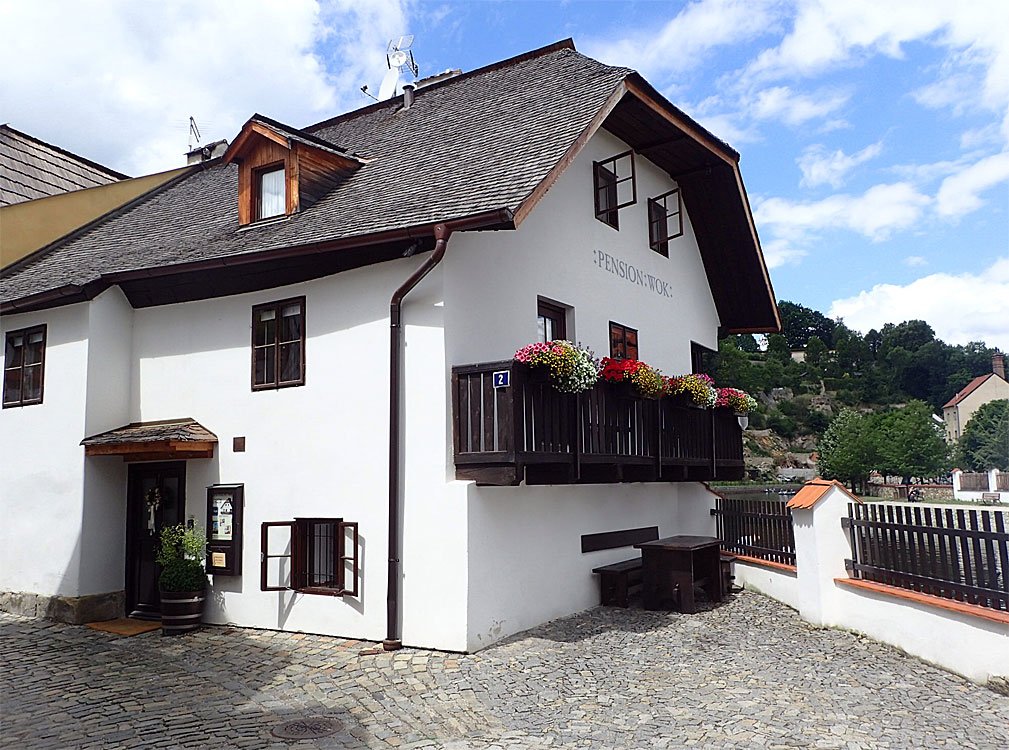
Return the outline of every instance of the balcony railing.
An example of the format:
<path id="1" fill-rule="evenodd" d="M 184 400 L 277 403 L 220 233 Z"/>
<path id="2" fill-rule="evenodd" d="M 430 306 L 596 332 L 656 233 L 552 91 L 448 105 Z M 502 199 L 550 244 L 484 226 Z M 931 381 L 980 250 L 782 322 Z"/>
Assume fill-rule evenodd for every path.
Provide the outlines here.
<path id="1" fill-rule="evenodd" d="M 726 480 L 743 478 L 744 470 L 741 429 L 735 416 L 725 409 L 703 409 L 679 405 L 670 399 L 648 400 L 634 395 L 627 384 L 600 383 L 579 395 L 559 393 L 535 371 L 509 360 L 454 367 L 452 381 L 456 477 L 490 485 L 541 484 Z M 506 376 L 508 386 L 500 386 Z"/>

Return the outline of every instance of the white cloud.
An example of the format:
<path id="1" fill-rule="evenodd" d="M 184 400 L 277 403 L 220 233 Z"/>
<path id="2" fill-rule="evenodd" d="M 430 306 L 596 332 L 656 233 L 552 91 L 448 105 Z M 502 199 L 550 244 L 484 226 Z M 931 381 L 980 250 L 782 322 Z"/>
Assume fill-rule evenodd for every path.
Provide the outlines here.
<path id="1" fill-rule="evenodd" d="M 812 233 L 830 229 L 845 229 L 861 234 L 874 241 L 886 240 L 894 231 L 907 229 L 917 224 L 932 199 L 917 191 L 909 182 L 875 185 L 861 195 L 837 194 L 819 201 L 799 202 L 776 197 L 764 200 L 757 205 L 754 214 L 758 226 L 769 228 L 773 236 L 796 240 L 806 239 Z"/>
<path id="2" fill-rule="evenodd" d="M 586 40 L 578 45 L 586 54 L 607 63 L 634 68 L 650 80 L 668 82 L 673 75 L 693 69 L 704 62 L 706 51 L 719 46 L 735 44 L 766 33 L 774 27 L 779 9 L 776 3 L 769 0 L 700 0 L 689 4 L 658 30 L 650 29 L 632 32 L 618 38 L 598 38 Z"/>
<path id="3" fill-rule="evenodd" d="M 927 265 L 928 263 L 927 259 L 921 256 L 912 255 L 904 258 L 904 264 L 910 267 L 919 267 Z"/>
<path id="4" fill-rule="evenodd" d="M 882 152 L 882 141 L 868 146 L 861 150 L 850 155 L 839 149 L 831 152 L 820 144 L 807 147 L 796 161 L 802 173 L 801 186 L 814 187 L 819 185 L 828 184 L 835 188 L 841 187 L 850 170 L 877 157 Z"/>
<path id="5" fill-rule="evenodd" d="M 386 40 L 404 31 L 406 12 L 401 2 L 340 0 L 322 5 L 312 0 L 206 2 L 181 0 L 165 3 L 136 3 L 129 0 L 66 3 L 53 0 L 0 0 L 0 111 L 12 126 L 133 175 L 183 164 L 189 115 L 195 116 L 206 141 L 232 137 L 255 110 L 298 126 L 336 114 L 344 107 L 361 105 L 359 86 L 382 76 Z"/>
<path id="6" fill-rule="evenodd" d="M 1009 140 L 1009 33 L 1009 4 L 1002 0 L 973 0 L 968 3 L 951 3 L 946 0 L 844 0 L 800 0 L 792 29 L 777 47 L 765 50 L 746 66 L 738 78 L 744 85 L 751 86 L 758 82 L 814 76 L 845 66 L 857 65 L 869 56 L 879 54 L 895 58 L 903 58 L 903 46 L 911 42 L 924 42 L 946 49 L 947 55 L 935 81 L 919 89 L 918 99 L 929 106 L 952 106 L 959 111 L 971 97 L 979 105 L 995 111 L 1003 118 L 1002 136 Z M 965 87 L 964 80 L 978 83 Z"/>
<path id="7" fill-rule="evenodd" d="M 947 274 L 939 273 L 926 276 L 905 285 L 881 284 L 852 297 L 835 300 L 828 311 L 829 318 L 842 317 L 847 325 L 864 333 L 871 328 L 880 328 L 883 324 L 913 319 L 925 319 L 934 329 L 938 337 L 954 345 L 980 340 L 1009 351 L 1009 255 L 978 273 Z"/>
<path id="8" fill-rule="evenodd" d="M 806 251 L 796 246 L 784 238 L 775 238 L 766 242 L 762 242 L 761 246 L 768 269 L 773 269 L 788 264 L 796 264 L 807 255 Z"/>
<path id="9" fill-rule="evenodd" d="M 830 93 L 822 91 L 811 94 L 797 93 L 785 85 L 761 90 L 756 93 L 748 107 L 750 115 L 765 120 L 779 120 L 792 127 L 804 124 L 810 120 L 822 118 L 836 111 L 847 103 L 849 94 L 837 92 Z"/>
<path id="10" fill-rule="evenodd" d="M 987 157 L 944 179 L 937 194 L 936 210 L 941 217 L 958 217 L 978 209 L 984 205 L 980 195 L 998 184 L 1009 181 L 1009 150 L 995 155 Z"/>

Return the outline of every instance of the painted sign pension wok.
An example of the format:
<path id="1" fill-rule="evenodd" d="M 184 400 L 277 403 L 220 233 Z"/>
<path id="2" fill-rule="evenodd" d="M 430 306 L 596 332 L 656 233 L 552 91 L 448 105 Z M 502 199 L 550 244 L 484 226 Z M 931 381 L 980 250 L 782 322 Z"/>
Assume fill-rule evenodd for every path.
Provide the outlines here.
<path id="1" fill-rule="evenodd" d="M 599 268 L 646 290 L 667 298 L 673 298 L 672 288 L 670 283 L 642 270 L 634 265 L 620 259 L 601 250 L 593 249 L 594 264 Z"/>

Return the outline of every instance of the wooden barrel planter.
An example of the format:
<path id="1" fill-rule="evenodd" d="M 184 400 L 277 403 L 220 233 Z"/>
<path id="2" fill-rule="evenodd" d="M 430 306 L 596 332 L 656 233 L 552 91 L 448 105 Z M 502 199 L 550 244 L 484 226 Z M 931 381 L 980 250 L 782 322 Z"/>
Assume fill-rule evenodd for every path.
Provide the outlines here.
<path id="1" fill-rule="evenodd" d="M 161 618 L 163 635 L 178 635 L 198 629 L 201 623 L 205 604 L 205 590 L 185 592 L 161 592 Z"/>

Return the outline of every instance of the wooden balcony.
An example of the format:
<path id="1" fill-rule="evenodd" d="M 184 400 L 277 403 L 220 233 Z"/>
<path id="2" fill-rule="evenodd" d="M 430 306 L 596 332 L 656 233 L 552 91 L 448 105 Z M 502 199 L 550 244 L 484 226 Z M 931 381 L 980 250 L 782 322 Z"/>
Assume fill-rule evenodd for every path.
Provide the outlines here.
<path id="1" fill-rule="evenodd" d="M 484 485 L 547 484 L 730 480 L 744 477 L 742 431 L 735 416 L 727 410 L 688 407 L 674 403 L 671 399 L 647 400 L 633 394 L 628 384 L 600 383 L 579 395 L 558 393 L 537 371 L 508 360 L 454 367 L 452 375 L 455 465 L 457 478 L 472 480 Z M 508 373 L 509 386 L 494 388 L 495 373 Z"/>

